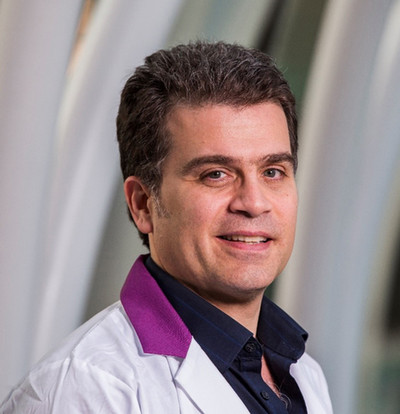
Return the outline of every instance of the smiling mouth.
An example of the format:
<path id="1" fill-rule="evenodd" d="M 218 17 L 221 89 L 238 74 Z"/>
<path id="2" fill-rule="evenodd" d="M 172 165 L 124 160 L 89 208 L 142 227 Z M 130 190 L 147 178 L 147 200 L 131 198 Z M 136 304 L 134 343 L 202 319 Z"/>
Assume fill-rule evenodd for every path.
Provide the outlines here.
<path id="1" fill-rule="evenodd" d="M 270 238 L 261 236 L 252 236 L 234 235 L 231 235 L 227 236 L 219 236 L 219 238 L 229 241 L 236 242 L 240 242 L 244 243 L 253 244 L 265 243 L 271 240 Z"/>

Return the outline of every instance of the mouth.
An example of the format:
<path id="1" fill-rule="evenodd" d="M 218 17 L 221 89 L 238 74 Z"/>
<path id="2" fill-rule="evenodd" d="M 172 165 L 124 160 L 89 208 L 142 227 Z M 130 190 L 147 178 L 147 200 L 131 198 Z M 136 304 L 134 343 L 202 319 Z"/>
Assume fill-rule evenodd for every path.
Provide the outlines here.
<path id="1" fill-rule="evenodd" d="M 272 239 L 269 238 L 265 236 L 255 236 L 235 235 L 222 235 L 224 236 L 219 236 L 219 238 L 225 240 L 233 242 L 237 242 L 249 244 L 259 244 L 266 243 Z"/>

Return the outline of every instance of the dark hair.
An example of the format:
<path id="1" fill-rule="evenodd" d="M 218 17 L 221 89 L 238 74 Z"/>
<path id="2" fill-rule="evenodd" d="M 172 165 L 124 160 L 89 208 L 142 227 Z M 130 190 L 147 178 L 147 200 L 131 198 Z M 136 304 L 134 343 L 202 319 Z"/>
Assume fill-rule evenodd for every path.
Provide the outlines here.
<path id="1" fill-rule="evenodd" d="M 166 126 L 167 116 L 176 104 L 198 106 L 208 104 L 223 104 L 242 107 L 269 101 L 279 104 L 285 112 L 288 125 L 292 155 L 297 167 L 297 119 L 295 109 L 295 99 L 286 81 L 271 58 L 261 51 L 223 42 L 210 43 L 200 41 L 186 45 L 180 45 L 168 50 L 161 50 L 147 57 L 143 65 L 138 67 L 126 83 L 121 95 L 121 101 L 117 118 L 117 136 L 119 144 L 121 167 L 124 179 L 130 176 L 138 176 L 154 195 L 158 197 L 162 179 L 162 167 L 170 148 L 170 139 Z M 148 236 L 140 233 L 143 243 L 148 247 Z"/>

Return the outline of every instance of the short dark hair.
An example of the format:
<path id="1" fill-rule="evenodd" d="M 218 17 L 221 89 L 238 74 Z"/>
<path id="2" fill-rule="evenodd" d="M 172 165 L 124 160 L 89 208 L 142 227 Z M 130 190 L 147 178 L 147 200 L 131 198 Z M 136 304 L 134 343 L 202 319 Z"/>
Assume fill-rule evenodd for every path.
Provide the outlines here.
<path id="1" fill-rule="evenodd" d="M 147 57 L 143 65 L 138 67 L 126 83 L 121 95 L 121 101 L 117 118 L 117 136 L 119 144 L 121 167 L 124 179 L 130 176 L 137 176 L 155 196 L 159 195 L 162 179 L 162 171 L 163 163 L 169 153 L 171 142 L 166 126 L 167 116 L 176 105 L 199 106 L 209 104 L 221 104 L 239 107 L 243 107 L 264 102 L 273 102 L 281 105 L 286 117 L 289 131 L 291 151 L 295 162 L 294 167 L 297 168 L 297 120 L 294 97 L 287 82 L 270 57 L 259 50 L 222 42 L 212 43 L 200 41 L 189 44 L 176 46 L 168 50 L 161 50 Z M 149 248 L 148 235 L 139 232 L 144 244 Z"/>

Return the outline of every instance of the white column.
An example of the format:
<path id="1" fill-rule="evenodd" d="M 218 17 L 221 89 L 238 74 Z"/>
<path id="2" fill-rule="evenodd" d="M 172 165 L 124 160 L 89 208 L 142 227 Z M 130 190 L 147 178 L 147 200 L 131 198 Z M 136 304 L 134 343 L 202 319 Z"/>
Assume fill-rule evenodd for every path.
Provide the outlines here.
<path id="1" fill-rule="evenodd" d="M 40 278 L 38 272 L 43 229 L 46 218 L 46 199 L 51 178 L 52 157 L 54 148 L 55 125 L 64 83 L 65 72 L 74 38 L 81 5 L 81 0 L 73 0 L 66 2 L 51 2 L 40 0 L 7 0 L 1 2 L 0 17 L 0 190 L 1 197 L 0 210 L 0 364 L 0 400 L 11 385 L 21 376 L 27 367 L 30 347 L 34 336 L 32 325 L 39 296 L 38 285 Z"/>
<path id="2" fill-rule="evenodd" d="M 394 174 L 399 165 L 400 143 L 398 132 L 400 128 L 400 87 L 399 66 L 400 38 L 394 27 L 392 1 L 336 0 L 329 3 L 310 83 L 301 132 L 300 168 L 298 177 L 300 198 L 299 223 L 295 250 L 290 265 L 279 286 L 279 302 L 311 332 L 310 350 L 324 366 L 330 385 L 335 413 L 352 414 L 356 412 L 357 385 L 367 299 L 370 294 L 370 280 L 380 274 L 372 274 L 381 247 L 376 242 L 384 238 L 382 231 L 388 201 L 392 192 L 398 190 Z"/>

